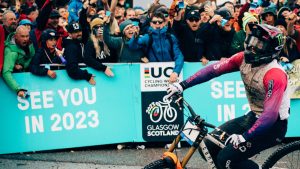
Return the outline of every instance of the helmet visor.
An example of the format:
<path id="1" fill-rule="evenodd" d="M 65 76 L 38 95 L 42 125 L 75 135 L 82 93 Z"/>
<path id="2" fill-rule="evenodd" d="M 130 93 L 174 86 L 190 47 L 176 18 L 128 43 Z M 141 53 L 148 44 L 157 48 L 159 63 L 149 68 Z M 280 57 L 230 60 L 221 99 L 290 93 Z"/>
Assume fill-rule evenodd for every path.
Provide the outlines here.
<path id="1" fill-rule="evenodd" d="M 262 51 L 267 51 L 269 47 L 269 42 L 262 40 L 250 34 L 250 35 L 246 37 L 245 41 L 246 47 L 248 50 L 253 49 L 251 50 L 255 49 L 253 50 L 264 52 Z"/>

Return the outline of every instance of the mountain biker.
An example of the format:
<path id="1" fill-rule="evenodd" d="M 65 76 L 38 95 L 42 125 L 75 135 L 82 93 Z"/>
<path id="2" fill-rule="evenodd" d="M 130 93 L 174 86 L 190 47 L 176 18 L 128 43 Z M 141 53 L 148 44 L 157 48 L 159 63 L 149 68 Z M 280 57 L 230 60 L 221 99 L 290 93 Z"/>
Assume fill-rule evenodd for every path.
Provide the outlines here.
<path id="1" fill-rule="evenodd" d="M 217 152 L 211 153 L 215 163 L 221 169 L 254 169 L 259 168 L 258 164 L 248 159 L 261 151 L 271 147 L 281 142 L 285 135 L 287 130 L 287 119 L 289 116 L 290 101 L 288 95 L 288 77 L 282 68 L 278 63 L 279 53 L 283 46 L 282 37 L 282 32 L 278 29 L 272 26 L 263 24 L 249 24 L 251 33 L 245 38 L 245 51 L 238 53 L 227 59 L 222 60 L 200 70 L 196 73 L 182 82 L 171 84 L 167 90 L 168 94 L 165 98 L 169 98 L 176 93 L 181 93 L 186 89 L 209 80 L 220 75 L 236 71 L 240 71 L 242 79 L 244 83 L 248 100 L 251 110 L 250 112 L 243 116 L 229 121 L 220 126 L 219 128 L 231 135 L 225 142 L 225 148 Z M 215 149 L 208 146 L 209 151 L 217 151 Z"/>

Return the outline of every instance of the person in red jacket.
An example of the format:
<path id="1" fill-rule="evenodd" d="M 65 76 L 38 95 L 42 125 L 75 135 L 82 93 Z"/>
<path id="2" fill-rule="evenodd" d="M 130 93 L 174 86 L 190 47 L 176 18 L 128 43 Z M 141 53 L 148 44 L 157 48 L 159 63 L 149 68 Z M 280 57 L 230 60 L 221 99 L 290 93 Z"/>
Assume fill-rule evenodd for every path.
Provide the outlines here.
<path id="1" fill-rule="evenodd" d="M 59 37 L 57 41 L 57 48 L 62 49 L 62 38 L 68 37 L 68 33 L 64 30 L 64 28 L 58 25 L 59 18 L 60 16 L 57 10 L 52 8 L 54 4 L 52 0 L 46 0 L 40 12 L 38 18 L 37 16 L 36 23 L 37 27 L 31 31 L 30 36 L 31 41 L 32 41 L 34 46 L 36 50 L 41 47 L 41 43 L 40 38 L 43 31 L 47 29 L 52 29 L 56 31 Z"/>
<path id="2" fill-rule="evenodd" d="M 4 42 L 6 38 L 8 35 L 16 30 L 17 24 L 16 16 L 13 11 L 8 10 L 4 12 L 3 15 L 2 22 L 3 20 L 3 25 L 0 25 L 0 74 L 2 71 L 4 59 Z"/>

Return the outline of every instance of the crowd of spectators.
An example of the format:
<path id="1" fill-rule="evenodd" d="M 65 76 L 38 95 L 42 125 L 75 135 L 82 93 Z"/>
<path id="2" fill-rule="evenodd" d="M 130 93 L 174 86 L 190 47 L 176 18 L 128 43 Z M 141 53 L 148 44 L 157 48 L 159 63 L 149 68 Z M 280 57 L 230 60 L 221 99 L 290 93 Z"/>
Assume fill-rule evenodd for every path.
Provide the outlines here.
<path id="1" fill-rule="evenodd" d="M 68 75 L 74 79 L 82 79 L 87 81 L 92 85 L 96 85 L 95 76 L 81 66 L 87 66 L 103 72 L 109 77 L 115 76 L 112 69 L 102 63 L 126 63 L 138 62 L 142 63 L 155 62 L 174 62 L 174 69 L 169 78 L 170 83 L 177 81 L 183 66 L 184 62 L 200 62 L 204 65 L 211 61 L 227 58 L 236 53 L 244 50 L 244 41 L 249 31 L 248 23 L 262 23 L 278 27 L 283 31 L 285 44 L 280 56 L 280 60 L 283 64 L 292 62 L 300 57 L 300 0 L 263 0 L 257 1 L 247 0 L 243 5 L 236 1 L 226 1 L 218 7 L 214 1 L 192 0 L 187 1 L 179 0 L 174 0 L 170 6 L 162 5 L 159 0 L 153 0 L 152 5 L 147 9 L 133 5 L 124 0 L 21 0 L 0 0 L 0 69 L 2 77 L 9 87 L 21 97 L 26 97 L 26 89 L 21 88 L 11 73 L 29 71 L 38 76 L 48 76 L 52 78 L 56 78 L 55 70 L 65 68 Z"/>

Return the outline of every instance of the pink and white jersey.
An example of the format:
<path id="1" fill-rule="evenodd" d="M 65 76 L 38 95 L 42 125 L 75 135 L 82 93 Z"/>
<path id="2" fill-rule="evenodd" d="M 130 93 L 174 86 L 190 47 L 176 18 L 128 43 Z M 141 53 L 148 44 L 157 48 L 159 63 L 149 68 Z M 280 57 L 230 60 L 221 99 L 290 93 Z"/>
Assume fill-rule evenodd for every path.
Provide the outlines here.
<path id="1" fill-rule="evenodd" d="M 263 133 L 275 123 L 279 119 L 284 120 L 288 118 L 289 116 L 290 101 L 288 87 L 288 78 L 285 72 L 277 62 L 276 60 L 258 67 L 251 67 L 251 64 L 246 64 L 244 60 L 244 52 L 241 52 L 234 55 L 230 58 L 222 60 L 214 64 L 208 66 L 200 70 L 196 73 L 181 83 L 182 87 L 185 89 L 193 86 L 207 81 L 215 77 L 219 76 L 223 74 L 232 72 L 237 71 L 241 71 L 241 76 L 245 86 L 246 92 L 247 97 L 250 105 L 251 110 L 256 113 L 259 117 L 255 124 L 253 125 L 251 129 L 244 133 L 244 137 L 247 139 Z"/>

